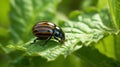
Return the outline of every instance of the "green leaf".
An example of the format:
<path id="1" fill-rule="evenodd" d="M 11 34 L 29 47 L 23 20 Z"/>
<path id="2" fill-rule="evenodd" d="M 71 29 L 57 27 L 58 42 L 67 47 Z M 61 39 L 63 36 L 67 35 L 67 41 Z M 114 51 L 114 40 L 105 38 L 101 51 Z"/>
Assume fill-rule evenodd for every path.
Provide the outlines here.
<path id="1" fill-rule="evenodd" d="M 119 38 L 120 40 L 119 26 L 119 10 L 120 8 L 118 7 L 119 3 L 119 0 L 108 0 L 109 2 L 109 4 L 111 15 L 110 17 L 112 17 L 112 24 L 110 24 L 103 22 L 106 24 L 111 25 L 108 27 L 113 27 L 111 28 L 116 29 L 116 34 L 114 34 L 110 35 L 102 40 L 100 40 L 102 41 L 98 43 L 97 42 L 96 47 L 99 51 L 107 56 L 119 61 L 120 61 L 120 51 L 119 53 L 120 49 L 119 47 L 120 47 L 119 43 L 120 45 Z"/>
<path id="2" fill-rule="evenodd" d="M 120 20 L 119 16 L 120 12 L 120 7 L 119 9 L 120 1 L 118 0 L 108 0 L 111 14 L 113 16 L 111 16 L 114 24 L 117 29 L 120 29 L 120 22 L 119 24 Z M 118 30 L 118 32 L 119 32 L 119 31 Z"/>
<path id="3" fill-rule="evenodd" d="M 93 67 L 120 67 L 120 62 L 116 61 L 113 59 L 104 55 L 105 54 L 101 54 L 98 50 L 93 47 L 88 46 L 90 47 L 85 47 L 85 46 L 74 53 L 76 54 L 76 55 L 80 57 L 81 57 L 81 59 L 91 64 L 92 66 Z"/>
<path id="4" fill-rule="evenodd" d="M 120 57 L 118 56 L 120 56 L 120 52 L 118 51 L 120 51 L 119 44 L 120 34 L 117 35 L 113 34 L 111 35 L 110 35 L 105 38 L 95 45 L 96 48 L 103 54 L 114 59 L 118 61 L 120 61 Z"/>
<path id="5" fill-rule="evenodd" d="M 7 47 L 16 51 L 17 50 L 23 51 L 26 53 L 20 55 L 23 56 L 21 55 L 32 56 L 41 56 L 47 59 L 48 59 L 48 61 L 54 60 L 56 58 L 60 55 L 62 55 L 66 56 L 70 54 L 72 54 L 70 53 L 77 49 L 81 47 L 82 46 L 74 46 L 77 44 L 74 44 L 79 42 L 79 40 L 74 40 L 73 37 L 69 37 L 74 35 L 70 34 L 68 34 L 68 36 L 66 36 L 68 40 L 69 40 L 71 41 L 66 41 L 65 44 L 59 44 L 59 43 L 54 41 L 50 41 L 44 46 L 42 46 L 42 43 L 44 42 L 40 41 L 38 43 L 31 45 L 30 46 L 31 41 L 25 44 L 21 42 L 19 44 L 13 45 L 15 44 L 11 45 L 8 45 Z M 79 35 L 77 34 L 73 36 Z"/>

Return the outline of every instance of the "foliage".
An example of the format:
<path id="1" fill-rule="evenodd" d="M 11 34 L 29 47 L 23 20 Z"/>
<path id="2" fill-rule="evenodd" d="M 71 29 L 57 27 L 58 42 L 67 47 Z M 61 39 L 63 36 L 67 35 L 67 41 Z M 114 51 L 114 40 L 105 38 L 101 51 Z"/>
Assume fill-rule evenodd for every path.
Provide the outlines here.
<path id="1" fill-rule="evenodd" d="M 53 66 L 60 67 L 67 67 L 65 66 L 74 67 L 120 67 L 120 54 L 119 49 L 120 51 L 119 41 L 120 37 L 119 30 L 119 9 L 118 4 L 119 6 L 119 1 L 117 0 L 94 0 L 94 2 L 91 1 L 93 0 L 83 0 L 79 1 L 75 0 L 76 1 L 68 0 L 64 1 L 58 0 L 11 0 L 10 3 L 10 9 L 9 18 L 11 19 L 5 22 L 8 24 L 5 26 L 9 27 L 9 31 L 7 31 L 8 29 L 4 27 L 0 27 L 0 31 L 3 31 L 4 33 L 0 35 L 0 39 L 4 39 L 0 42 L 0 66 L 3 67 L 15 66 L 16 67 L 41 67 L 39 66 L 46 67 L 55 67 Z M 52 39 L 44 46 L 40 45 L 43 41 L 39 41 L 35 44 L 31 45 L 29 44 L 35 39 L 31 32 L 31 29 L 34 24 L 38 22 L 45 20 L 46 20 L 54 23 L 60 27 L 62 28 L 65 33 L 66 39 L 65 43 L 63 44 L 58 43 L 56 40 Z M 107 3 L 108 1 L 109 3 L 110 9 L 106 7 Z M 69 8 L 69 5 L 74 5 L 74 7 Z M 78 4 L 73 4 L 73 2 L 77 3 Z M 2 25 L 0 26 L 4 26 L 3 22 Z M 10 21 L 10 26 L 8 23 Z M 104 3 L 104 5 L 102 4 L 100 3 Z"/>

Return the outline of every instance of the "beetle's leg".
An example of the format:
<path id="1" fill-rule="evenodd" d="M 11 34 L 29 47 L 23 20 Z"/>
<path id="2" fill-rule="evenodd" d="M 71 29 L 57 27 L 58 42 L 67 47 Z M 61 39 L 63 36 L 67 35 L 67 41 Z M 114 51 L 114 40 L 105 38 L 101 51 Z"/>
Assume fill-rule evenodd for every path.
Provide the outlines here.
<path id="1" fill-rule="evenodd" d="M 60 40 L 56 37 L 54 35 L 54 38 L 60 42 Z"/>
<path id="2" fill-rule="evenodd" d="M 52 37 L 52 35 L 49 37 L 48 38 L 42 45 L 45 45 Z"/>
<path id="3" fill-rule="evenodd" d="M 30 44 L 35 44 L 36 42 L 36 40 L 40 39 L 38 38 L 37 38 Z"/>

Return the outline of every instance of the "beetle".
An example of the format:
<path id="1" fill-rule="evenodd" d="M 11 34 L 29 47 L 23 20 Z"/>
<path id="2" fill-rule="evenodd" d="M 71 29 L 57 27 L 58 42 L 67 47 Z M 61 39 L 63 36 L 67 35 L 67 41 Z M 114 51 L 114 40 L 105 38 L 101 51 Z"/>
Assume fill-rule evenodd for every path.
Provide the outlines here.
<path id="1" fill-rule="evenodd" d="M 56 26 L 55 24 L 48 21 L 41 21 L 39 22 L 33 26 L 32 31 L 33 35 L 37 37 L 33 42 L 34 43 L 30 43 L 32 44 L 36 43 L 36 40 L 44 40 L 46 41 L 42 44 L 45 45 L 53 36 L 54 38 L 55 39 L 61 43 L 64 43 L 65 39 L 65 34 L 60 27 Z"/>

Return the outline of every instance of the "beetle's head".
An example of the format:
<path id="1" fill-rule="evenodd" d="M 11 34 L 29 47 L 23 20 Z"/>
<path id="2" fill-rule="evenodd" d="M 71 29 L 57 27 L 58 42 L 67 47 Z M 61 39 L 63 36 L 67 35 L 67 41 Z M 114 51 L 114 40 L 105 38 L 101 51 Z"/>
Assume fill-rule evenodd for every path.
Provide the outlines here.
<path id="1" fill-rule="evenodd" d="M 62 30 L 61 28 L 57 27 L 56 26 L 54 33 L 54 37 L 57 37 L 58 38 L 60 43 L 64 43 L 65 39 L 65 34 Z"/>

